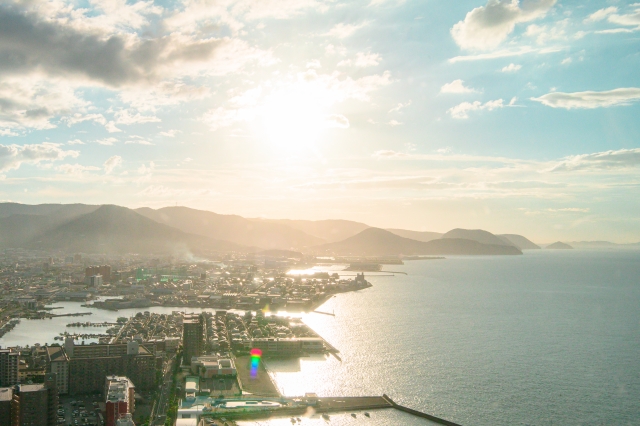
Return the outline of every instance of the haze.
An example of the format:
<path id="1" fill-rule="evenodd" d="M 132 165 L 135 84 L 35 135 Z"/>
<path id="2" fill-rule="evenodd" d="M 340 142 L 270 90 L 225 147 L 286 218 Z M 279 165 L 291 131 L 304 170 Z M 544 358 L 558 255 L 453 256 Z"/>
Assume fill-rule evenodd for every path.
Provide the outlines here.
<path id="1" fill-rule="evenodd" d="M 355 220 L 372 226 L 444 233 L 454 228 L 485 229 L 495 234 L 522 234 L 536 242 L 604 240 L 626 243 L 640 241 L 639 212 L 640 94 L 638 42 L 640 7 L 637 3 L 598 1 L 413 1 L 389 0 L 335 1 L 313 0 L 255 1 L 31 1 L 9 0 L 0 4 L 0 200 L 29 204 L 50 203 L 115 204 L 132 208 L 178 205 L 253 218 Z"/>

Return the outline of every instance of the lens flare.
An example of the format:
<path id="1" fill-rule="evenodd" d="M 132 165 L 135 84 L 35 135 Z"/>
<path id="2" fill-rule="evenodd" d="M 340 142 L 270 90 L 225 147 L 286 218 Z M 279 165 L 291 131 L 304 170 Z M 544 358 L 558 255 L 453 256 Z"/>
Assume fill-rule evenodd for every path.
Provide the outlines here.
<path id="1" fill-rule="evenodd" d="M 251 373 L 251 378 L 255 379 L 257 377 L 258 373 L 258 369 L 262 353 L 263 352 L 259 349 L 255 348 L 250 351 L 251 357 L 251 368 L 250 375 Z"/>

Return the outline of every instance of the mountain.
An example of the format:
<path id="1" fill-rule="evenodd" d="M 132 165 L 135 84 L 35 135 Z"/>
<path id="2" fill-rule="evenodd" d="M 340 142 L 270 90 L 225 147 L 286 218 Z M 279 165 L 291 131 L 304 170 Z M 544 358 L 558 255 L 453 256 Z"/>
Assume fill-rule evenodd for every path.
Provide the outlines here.
<path id="1" fill-rule="evenodd" d="M 158 223 L 171 226 L 184 232 L 215 239 L 228 241 L 239 245 L 259 247 L 265 249 L 291 250 L 321 244 L 324 240 L 307 234 L 297 229 L 278 223 L 251 220 L 235 215 L 223 215 L 207 211 L 193 209 L 185 207 L 167 207 L 156 210 L 145 208 L 136 209 L 136 212 Z"/>
<path id="2" fill-rule="evenodd" d="M 545 249 L 573 249 L 573 247 L 565 243 L 559 241 L 552 244 L 546 246 Z"/>
<path id="3" fill-rule="evenodd" d="M 15 203 L 0 203 L 0 218 L 5 218 L 14 215 L 52 216 L 61 219 L 76 217 L 94 211 L 100 207 L 96 205 L 74 204 L 49 204 L 31 205 Z"/>
<path id="4" fill-rule="evenodd" d="M 441 238 L 446 239 L 450 238 L 459 239 L 463 239 L 476 241 L 482 244 L 496 245 L 517 246 L 509 241 L 508 238 L 506 241 L 491 233 L 480 229 L 471 230 L 456 228 L 444 234 Z"/>
<path id="5" fill-rule="evenodd" d="M 321 220 L 317 221 L 303 220 L 273 219 L 250 219 L 258 223 L 276 223 L 287 226 L 328 242 L 335 242 L 343 240 L 356 234 L 370 227 L 363 223 L 345 220 Z"/>
<path id="6" fill-rule="evenodd" d="M 137 213 L 127 208 L 113 205 L 103 205 L 92 212 L 73 219 L 41 234 L 26 242 L 25 247 L 48 249 L 59 249 L 69 252 L 73 251 L 95 253 L 166 253 L 214 251 L 218 252 L 235 251 L 247 251 L 248 248 L 224 241 L 213 240 L 200 236 L 186 233 L 166 225 L 160 224 Z"/>
<path id="7" fill-rule="evenodd" d="M 418 231 L 414 231 L 401 229 L 385 229 L 397 235 L 405 238 L 409 238 L 415 240 L 425 242 L 431 241 L 436 239 L 440 239 L 443 235 L 442 233 L 423 231 L 425 232 Z"/>
<path id="8" fill-rule="evenodd" d="M 502 235 L 497 235 L 497 237 L 508 243 L 513 245 L 517 247 L 521 250 L 534 249 L 541 249 L 541 247 L 531 241 L 523 236 L 515 234 L 500 234 Z"/>
<path id="9" fill-rule="evenodd" d="M 514 246 L 482 244 L 476 241 L 471 240 L 450 238 L 433 240 L 428 242 L 424 242 L 402 237 L 389 231 L 377 228 L 368 228 L 356 235 L 339 242 L 329 243 L 309 249 L 317 253 L 330 254 L 344 256 L 387 256 L 410 255 L 508 255 L 523 254 L 520 250 Z"/>

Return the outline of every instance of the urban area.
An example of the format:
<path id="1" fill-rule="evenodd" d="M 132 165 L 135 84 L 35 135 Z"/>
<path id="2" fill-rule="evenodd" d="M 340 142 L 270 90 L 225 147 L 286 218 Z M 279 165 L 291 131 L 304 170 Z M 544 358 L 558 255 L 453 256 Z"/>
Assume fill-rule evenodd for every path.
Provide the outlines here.
<path id="1" fill-rule="evenodd" d="M 7 335 L 22 321 L 39 322 L 63 316 L 68 323 L 49 341 L 0 348 L 0 426 L 173 426 L 232 425 L 238 419 L 258 418 L 268 413 L 291 417 L 292 423 L 312 406 L 328 419 L 330 410 L 371 407 L 388 404 L 383 401 L 345 401 L 308 394 L 293 398 L 281 396 L 261 361 L 271 357 L 301 357 L 317 354 L 339 357 L 338 350 L 298 319 L 274 312 L 312 312 L 335 294 L 365 289 L 372 286 L 361 273 L 342 279 L 338 274 L 288 275 L 287 271 L 300 265 L 301 260 L 288 258 L 282 253 L 262 257 L 229 255 L 216 261 L 180 261 L 173 258 L 100 257 L 77 254 L 60 258 L 36 251 L 6 250 L 0 256 L 0 285 L 3 289 L 0 304 L 0 337 Z M 80 312 L 55 313 L 64 302 L 74 302 L 85 309 Z M 91 321 L 93 312 L 115 312 L 113 321 Z M 165 313 L 151 312 L 161 306 Z"/>

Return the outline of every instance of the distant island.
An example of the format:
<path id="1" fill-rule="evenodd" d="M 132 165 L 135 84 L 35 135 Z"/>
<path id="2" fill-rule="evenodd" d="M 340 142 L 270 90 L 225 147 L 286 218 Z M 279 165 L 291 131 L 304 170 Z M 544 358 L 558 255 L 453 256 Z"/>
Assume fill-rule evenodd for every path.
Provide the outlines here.
<path id="1" fill-rule="evenodd" d="M 573 249 L 573 247 L 565 243 L 559 241 L 545 247 L 545 249 L 559 249 L 563 250 L 568 249 Z"/>

